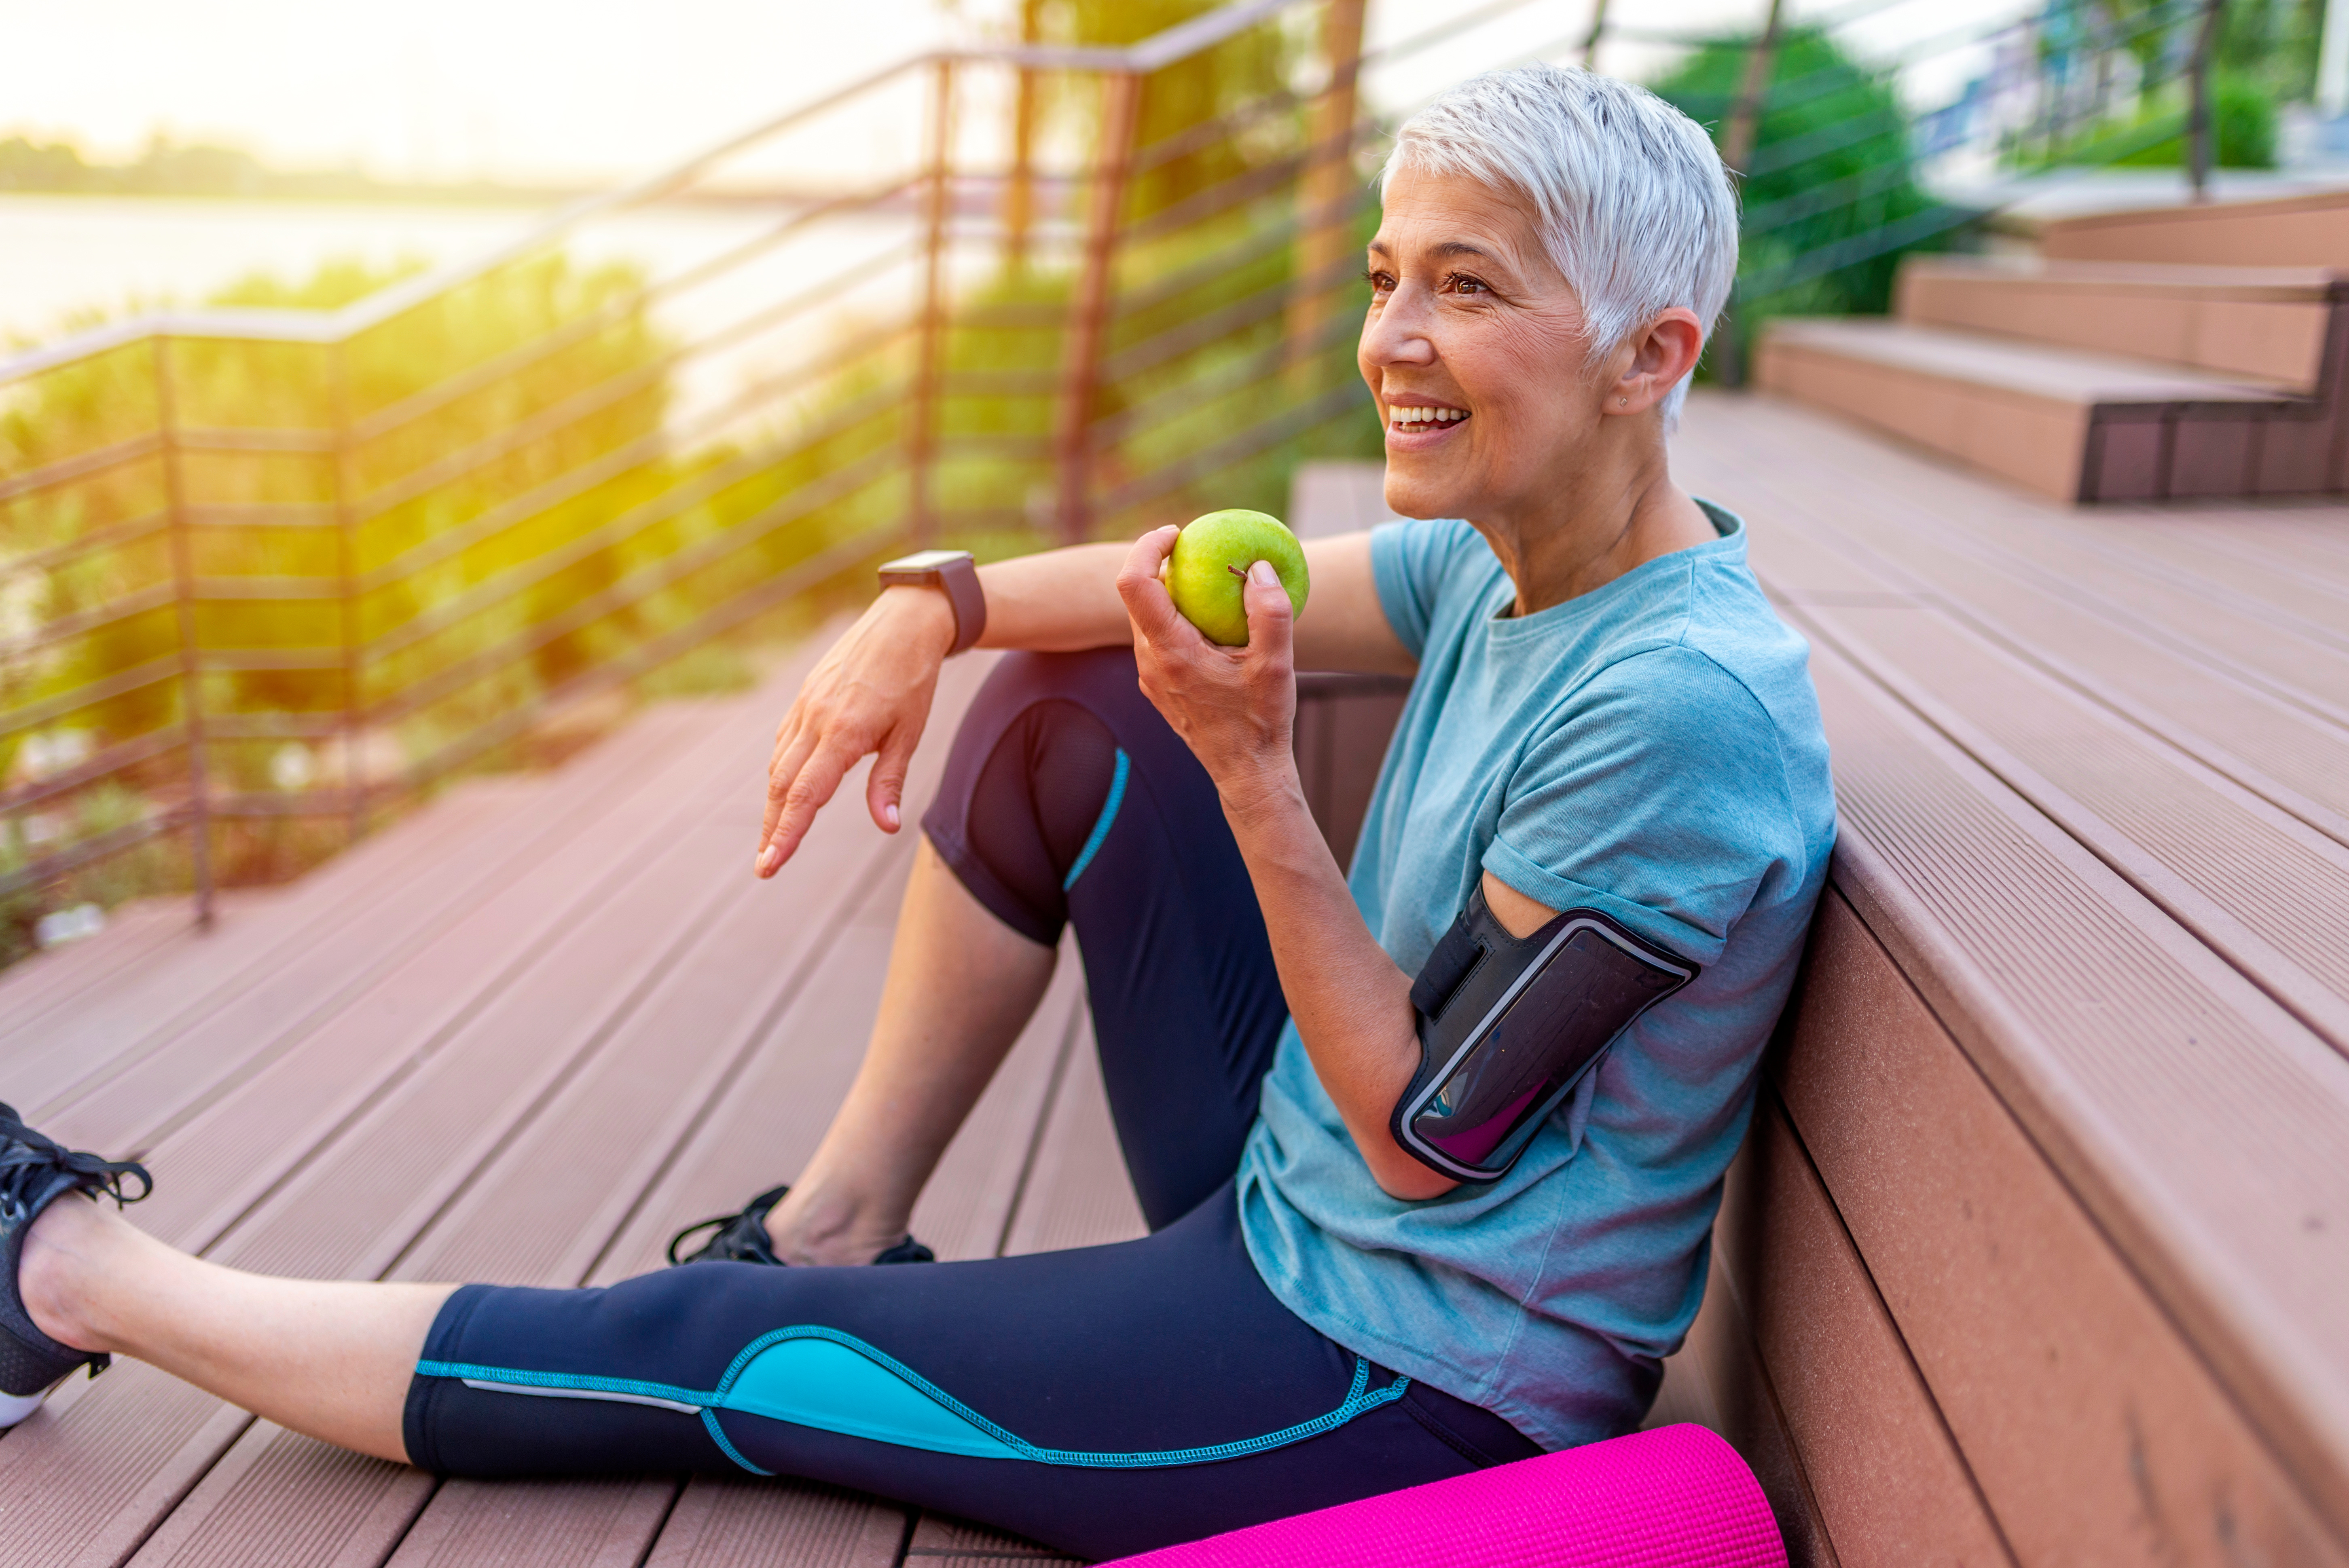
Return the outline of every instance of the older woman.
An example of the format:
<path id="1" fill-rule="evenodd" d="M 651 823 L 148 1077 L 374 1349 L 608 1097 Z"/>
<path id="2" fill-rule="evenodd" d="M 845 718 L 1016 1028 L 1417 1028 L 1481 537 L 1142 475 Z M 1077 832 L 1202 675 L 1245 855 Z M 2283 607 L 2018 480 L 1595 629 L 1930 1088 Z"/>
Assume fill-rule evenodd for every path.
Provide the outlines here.
<path id="1" fill-rule="evenodd" d="M 1268 565 L 1249 573 L 1246 648 L 1211 645 L 1175 613 L 1158 576 L 1174 531 L 1000 563 L 978 573 L 987 644 L 1009 648 L 958 734 L 926 831 L 866 1064 L 799 1182 L 725 1219 L 687 1267 L 583 1291 L 291 1282 L 237 1274 L 175 1253 L 90 1202 L 51 1203 L 128 1173 L 0 1122 L 0 1240 L 16 1293 L 0 1293 L 0 1384 L 26 1412 L 53 1380 L 103 1351 L 138 1356 L 285 1425 L 366 1452 L 469 1475 L 684 1469 L 791 1473 L 896 1495 L 1103 1556 L 1620 1433 L 1637 1423 L 1699 1303 L 1721 1179 L 1748 1119 L 1756 1057 L 1787 993 L 1834 832 L 1827 763 L 1801 642 L 1775 620 L 1747 570 L 1742 523 L 1671 482 L 1665 439 L 1734 266 L 1734 203 L 1701 129 L 1637 88 L 1541 66 L 1474 79 L 1407 124 L 1387 169 L 1359 363 L 1386 419 L 1389 503 L 1413 522 L 1309 545 L 1313 602 L 1298 624 Z M 1066 923 L 1078 929 L 1112 1108 L 1152 1236 L 1081 1252 L 937 1264 L 905 1232 L 916 1193 L 1040 995 Z M 915 583 L 888 588 L 811 677 L 779 734 L 758 872 L 771 875 L 855 760 L 875 753 L 868 805 L 888 831 L 942 658 L 978 629 L 979 603 Z M 1415 673 L 1348 882 L 1303 804 L 1290 744 L 1295 665 Z M 1571 1006 L 1528 1010 L 1520 1054 L 1577 1027 L 1596 1070 L 1514 1083 L 1485 1132 L 1423 1133 L 1433 1053 L 1499 1048 L 1447 999 L 1555 963 Z"/>

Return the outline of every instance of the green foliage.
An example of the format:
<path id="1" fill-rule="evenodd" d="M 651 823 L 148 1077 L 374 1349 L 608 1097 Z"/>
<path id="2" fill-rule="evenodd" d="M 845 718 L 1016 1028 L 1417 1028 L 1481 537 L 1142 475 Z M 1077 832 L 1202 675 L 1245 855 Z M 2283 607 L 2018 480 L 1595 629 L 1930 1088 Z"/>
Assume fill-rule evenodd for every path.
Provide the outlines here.
<path id="1" fill-rule="evenodd" d="M 1256 26 L 1202 53 L 1154 73 L 1145 83 L 1136 145 L 1144 151 L 1281 89 L 1297 66 L 1297 38 L 1277 26 Z M 1204 147 L 1141 168 L 1129 193 L 1129 211 L 1137 216 L 1154 214 L 1238 175 L 1264 160 L 1272 144 L 1296 141 L 1294 124 L 1272 128 L 1251 139 L 1218 138 Z M 1040 36 L 1049 42 L 1119 46 L 1138 42 L 1218 7 L 1223 0 L 1046 0 L 1040 9 Z M 1095 113 L 1090 91 L 1068 107 L 1087 124 Z"/>
<path id="2" fill-rule="evenodd" d="M 2182 87 L 2158 95 L 2151 104 L 2131 116 L 2103 120 L 2016 160 L 2019 167 L 2033 169 L 2062 167 L 2181 167 L 2189 160 L 2188 115 Z M 2221 168 L 2273 168 L 2276 164 L 2278 130 L 2276 105 L 2268 88 L 2246 77 L 2222 74 L 2213 81 L 2211 97 L 2214 162 Z"/>
<path id="3" fill-rule="evenodd" d="M 1744 216 L 1738 301 L 1729 327 L 1749 341 L 1762 320 L 1781 314 L 1867 314 L 1887 310 L 1899 257 L 1909 250 L 1938 248 L 1938 239 L 1900 245 L 1803 281 L 1774 287 L 1768 280 L 1807 257 L 1829 252 L 1865 252 L 1883 231 L 1937 206 L 1914 181 L 1907 117 L 1887 79 L 1853 61 L 1834 39 L 1816 28 L 1796 28 L 1781 36 L 1756 125 L 1755 147 L 1740 189 Z M 1754 41 L 1749 36 L 1705 41 L 1654 86 L 1653 91 L 1704 124 L 1724 132 Z"/>
<path id="4" fill-rule="evenodd" d="M 889 521 L 899 475 L 871 461 L 901 437 L 894 403 L 848 408 L 889 379 L 885 364 L 852 360 L 831 383 L 832 426 L 812 442 L 781 430 L 672 454 L 669 341 L 645 314 L 638 273 L 546 253 L 501 267 L 364 329 L 346 344 L 174 339 L 96 355 L 12 386 L 0 405 L 0 479 L 88 461 L 92 469 L 0 505 L 0 722 L 38 720 L 0 738 L 0 790 L 24 809 L 0 822 L 0 875 L 123 827 L 106 799 L 135 801 L 134 825 L 186 799 L 185 689 L 170 508 L 174 484 L 187 507 L 184 547 L 201 592 L 193 612 L 212 798 L 252 799 L 359 777 L 379 789 L 463 765 L 538 705 L 826 546 Z M 216 826 L 212 847 L 225 881 L 274 880 L 330 851 L 344 837 L 337 819 L 244 818 Z M 295 284 L 248 277 L 210 303 L 272 309 L 332 309 L 375 294 L 415 269 L 372 270 L 346 261 Z M 183 878 L 184 838 L 176 836 L 76 876 L 36 905 L 120 892 L 118 871 Z M 740 676 L 713 655 L 662 677 L 662 689 L 730 685 Z M 158 449 L 160 364 L 183 449 L 170 468 Z M 863 462 L 866 481 L 814 495 L 838 469 Z"/>

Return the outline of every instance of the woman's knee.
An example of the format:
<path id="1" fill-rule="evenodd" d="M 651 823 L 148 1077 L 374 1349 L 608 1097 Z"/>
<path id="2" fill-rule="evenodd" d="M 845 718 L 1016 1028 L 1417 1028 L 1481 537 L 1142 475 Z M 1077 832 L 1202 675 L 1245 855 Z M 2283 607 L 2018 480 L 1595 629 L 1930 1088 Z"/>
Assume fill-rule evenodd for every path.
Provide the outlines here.
<path id="1" fill-rule="evenodd" d="M 925 819 L 925 830 L 940 856 L 979 901 L 1014 930 L 1045 944 L 1055 942 L 1067 920 L 1066 892 L 1082 868 L 1119 794 L 1132 758 L 1121 739 L 1143 721 L 1163 723 L 1138 693 L 1131 653 L 1112 648 L 1081 654 L 1013 654 L 998 664 L 957 734 L 938 797 Z"/>

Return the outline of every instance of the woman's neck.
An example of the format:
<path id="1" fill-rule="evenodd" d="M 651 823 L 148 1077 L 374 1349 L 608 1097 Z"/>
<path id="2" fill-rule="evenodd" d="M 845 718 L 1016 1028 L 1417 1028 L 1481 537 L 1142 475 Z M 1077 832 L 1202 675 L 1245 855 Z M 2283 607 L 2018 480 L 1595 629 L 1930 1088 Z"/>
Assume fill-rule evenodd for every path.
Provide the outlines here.
<path id="1" fill-rule="evenodd" d="M 1471 521 L 1491 545 L 1517 591 L 1512 616 L 1530 615 L 1593 591 L 1652 559 L 1717 538 L 1719 533 L 1702 508 L 1670 478 L 1661 432 L 1640 431 L 1645 439 L 1593 442 L 1599 449 L 1558 476 L 1558 487 L 1542 501 Z"/>

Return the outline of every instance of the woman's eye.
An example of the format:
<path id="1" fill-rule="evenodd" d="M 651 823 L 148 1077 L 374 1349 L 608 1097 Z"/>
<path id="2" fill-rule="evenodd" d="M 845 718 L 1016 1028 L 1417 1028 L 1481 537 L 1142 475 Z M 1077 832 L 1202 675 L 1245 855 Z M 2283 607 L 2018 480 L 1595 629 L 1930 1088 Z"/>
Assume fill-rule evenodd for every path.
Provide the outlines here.
<path id="1" fill-rule="evenodd" d="M 1391 292 L 1394 286 L 1394 279 L 1389 274 L 1376 271 L 1369 271 L 1364 273 L 1364 279 L 1374 294 L 1385 294 Z"/>
<path id="2" fill-rule="evenodd" d="M 1483 294 L 1489 292 L 1487 286 L 1479 280 L 1468 275 L 1455 273 L 1447 277 L 1444 284 L 1446 292 L 1463 294 Z"/>

